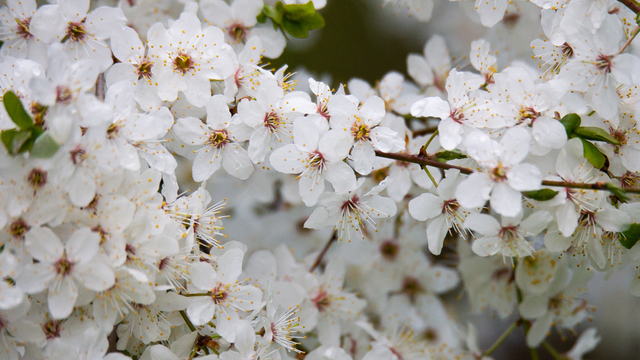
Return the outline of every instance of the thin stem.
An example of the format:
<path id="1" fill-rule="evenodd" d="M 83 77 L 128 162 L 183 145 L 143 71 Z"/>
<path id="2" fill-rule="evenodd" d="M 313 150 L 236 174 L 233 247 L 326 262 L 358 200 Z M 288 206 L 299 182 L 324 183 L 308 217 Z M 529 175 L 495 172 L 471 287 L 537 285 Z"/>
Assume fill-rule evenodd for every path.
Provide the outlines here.
<path id="1" fill-rule="evenodd" d="M 423 147 L 424 151 L 426 152 L 428 147 L 435 137 L 436 136 L 437 136 L 439 132 L 436 128 L 436 130 L 431 136 L 428 140 Z"/>
<path id="2" fill-rule="evenodd" d="M 551 354 L 554 359 L 559 360 L 566 360 L 566 357 L 554 349 L 548 342 L 544 341 L 543 340 L 542 344 L 545 349 Z"/>
<path id="3" fill-rule="evenodd" d="M 428 169 L 427 166 L 423 166 L 423 168 L 426 173 L 436 188 L 438 187 L 438 185 L 436 181 Z"/>
<path id="4" fill-rule="evenodd" d="M 637 14 L 640 13 L 640 4 L 634 0 L 617 0 L 626 6 L 635 13 Z"/>
<path id="5" fill-rule="evenodd" d="M 196 330 L 194 326 L 186 314 L 184 310 L 180 310 L 179 312 L 185 322 L 189 328 L 192 332 Z"/>
<path id="6" fill-rule="evenodd" d="M 490 348 L 486 350 L 482 356 L 488 356 L 492 354 L 507 338 L 519 325 L 521 321 L 515 321 L 510 327 L 506 329 L 503 333 L 494 343 Z"/>
<path id="7" fill-rule="evenodd" d="M 337 231 L 334 231 L 334 233 L 320 253 L 314 262 L 311 268 L 310 268 L 309 272 L 312 272 L 318 267 L 322 260 L 325 255 L 331 246 L 337 239 Z"/>
<path id="8" fill-rule="evenodd" d="M 635 26 L 632 31 L 631 34 L 632 34 L 630 37 L 621 48 L 618 53 L 619 54 L 623 52 L 630 44 L 633 39 L 637 36 L 640 31 L 640 27 L 639 26 Z"/>
<path id="9" fill-rule="evenodd" d="M 470 174 L 474 172 L 471 169 L 440 162 L 420 155 L 410 155 L 398 153 L 387 153 L 375 150 L 376 155 L 380 157 L 392 159 L 399 161 L 409 162 L 425 166 L 431 166 L 442 169 L 457 169 L 463 174 Z M 607 187 L 607 182 L 602 181 L 594 183 L 579 183 L 560 181 L 543 180 L 541 184 L 545 186 L 557 187 L 574 188 L 594 190 L 601 190 L 610 191 Z M 640 194 L 640 188 L 621 188 L 624 192 Z"/>

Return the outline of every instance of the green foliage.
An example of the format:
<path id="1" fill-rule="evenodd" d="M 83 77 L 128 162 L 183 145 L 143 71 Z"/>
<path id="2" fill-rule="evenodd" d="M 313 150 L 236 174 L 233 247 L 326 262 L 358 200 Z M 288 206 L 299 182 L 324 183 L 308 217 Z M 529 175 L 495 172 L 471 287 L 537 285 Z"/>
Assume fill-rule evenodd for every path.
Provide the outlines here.
<path id="1" fill-rule="evenodd" d="M 583 146 L 583 154 L 586 159 L 595 167 L 599 169 L 605 165 L 606 160 L 605 156 L 597 147 L 587 140 L 581 139 Z"/>
<path id="2" fill-rule="evenodd" d="M 574 113 L 572 113 L 564 116 L 560 121 L 565 128 L 568 137 L 570 137 L 576 129 L 580 126 L 581 122 L 581 120 L 580 116 Z"/>
<path id="3" fill-rule="evenodd" d="M 450 160 L 467 158 L 467 156 L 463 154 L 462 154 L 460 150 L 455 149 L 451 151 L 447 150 L 442 150 L 438 151 L 435 155 L 437 160 L 441 162 L 445 162 Z"/>
<path id="4" fill-rule="evenodd" d="M 285 33 L 297 38 L 304 38 L 308 37 L 308 32 L 314 30 L 322 28 L 325 24 L 324 18 L 316 11 L 311 1 L 305 4 L 294 4 L 284 5 L 280 0 L 275 7 L 269 5 L 265 5 L 261 14 L 256 18 L 260 22 L 265 22 L 267 17 L 271 19 L 276 29 L 280 28 Z"/>
<path id="5" fill-rule="evenodd" d="M 24 108 L 20 100 L 14 92 L 8 90 L 3 97 L 3 102 L 6 110 L 12 121 L 16 124 L 17 128 L 5 130 L 0 133 L 0 139 L 9 153 L 13 155 L 30 151 L 34 151 L 33 156 L 44 158 L 53 156 L 60 146 L 47 134 L 44 136 L 40 136 L 45 132 L 39 124 L 35 124 L 31 117 Z"/>
<path id="6" fill-rule="evenodd" d="M 523 195 L 528 198 L 539 201 L 547 201 L 553 199 L 558 193 L 558 191 L 556 191 L 546 188 L 535 191 L 528 191 L 522 192 Z"/>
<path id="7" fill-rule="evenodd" d="M 622 200 L 628 200 L 631 198 L 627 195 L 626 191 L 619 186 L 613 183 L 606 183 L 604 187 L 619 199 Z"/>
<path id="8" fill-rule="evenodd" d="M 631 224 L 630 228 L 625 231 L 620 233 L 619 241 L 625 248 L 630 249 L 640 240 L 640 224 Z"/>
<path id="9" fill-rule="evenodd" d="M 595 141 L 601 141 L 609 143 L 615 145 L 620 145 L 620 142 L 611 136 L 609 133 L 602 129 L 597 127 L 577 127 L 574 132 L 575 136 L 579 137 L 583 139 Z"/>

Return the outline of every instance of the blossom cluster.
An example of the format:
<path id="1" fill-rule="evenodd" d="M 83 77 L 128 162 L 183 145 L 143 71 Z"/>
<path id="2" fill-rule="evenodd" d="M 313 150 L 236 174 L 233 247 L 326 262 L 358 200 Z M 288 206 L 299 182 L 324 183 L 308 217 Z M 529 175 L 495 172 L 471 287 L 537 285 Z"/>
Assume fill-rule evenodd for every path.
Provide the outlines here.
<path id="1" fill-rule="evenodd" d="M 9 0 L 1 10 L 0 87 L 4 106 L 0 107 L 0 359 L 301 359 L 314 360 L 489 359 L 493 350 L 481 350 L 475 326 L 456 322 L 442 295 L 464 291 L 471 312 L 491 312 L 525 327 L 527 346 L 535 350 L 553 329 L 573 329 L 593 311 L 583 296 L 594 271 L 614 273 L 632 263 L 640 267 L 640 201 L 640 131 L 636 120 L 640 110 L 640 49 L 632 41 L 640 31 L 634 8 L 612 0 L 536 1 L 545 38 L 531 41 L 532 62 L 516 60 L 500 65 L 486 38 L 472 42 L 467 64 L 454 65 L 444 37 L 434 35 L 421 53 L 407 56 L 407 77 L 392 70 L 374 86 L 356 77 L 336 90 L 326 83 L 298 73 L 294 82 L 286 67 L 270 71 L 262 59 L 280 57 L 288 35 L 302 35 L 324 24 L 317 12 L 327 1 L 264 2 L 259 0 L 118 1 L 110 6 L 85 0 L 61 0 L 40 6 L 33 0 Z M 224 222 L 242 212 L 260 222 L 253 210 L 260 206 L 284 216 L 257 235 L 261 241 L 227 240 Z M 509 2 L 477 0 L 475 5 L 483 25 L 490 27 L 502 20 Z M 587 329 L 565 357 L 579 360 L 600 341 L 594 329 Z M 298 221 L 294 242 L 266 245 L 285 224 Z M 432 1 L 407 1 L 423 21 L 431 17 Z M 630 292 L 640 296 L 640 276 L 635 276 Z M 229 205 L 226 198 L 241 193 L 245 199 Z M 324 239 L 326 244 L 311 243 L 309 232 Z"/>

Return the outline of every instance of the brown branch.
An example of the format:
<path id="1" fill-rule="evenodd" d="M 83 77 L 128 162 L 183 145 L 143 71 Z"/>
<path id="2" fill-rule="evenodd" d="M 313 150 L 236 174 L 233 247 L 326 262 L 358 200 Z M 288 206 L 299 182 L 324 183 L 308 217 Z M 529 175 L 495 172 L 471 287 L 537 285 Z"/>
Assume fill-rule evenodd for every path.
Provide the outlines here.
<path id="1" fill-rule="evenodd" d="M 466 168 L 445 163 L 428 158 L 427 155 L 411 155 L 399 153 L 387 153 L 375 150 L 376 155 L 380 157 L 392 159 L 400 161 L 418 164 L 424 166 L 430 166 L 442 169 L 457 169 L 464 174 L 471 174 L 473 170 Z M 577 188 L 582 189 L 597 190 L 612 191 L 607 186 L 608 183 L 604 181 L 593 183 L 578 183 L 562 181 L 557 181 L 543 180 L 541 185 L 553 187 Z M 640 188 L 622 188 L 623 192 L 635 193 L 640 194 Z"/>
<path id="2" fill-rule="evenodd" d="M 438 129 L 437 125 L 436 127 L 428 127 L 424 129 L 417 130 L 412 133 L 413 138 L 424 135 L 430 134 L 434 132 Z"/>
<path id="3" fill-rule="evenodd" d="M 318 267 L 322 260 L 325 255 L 331 246 L 337 239 L 337 231 L 334 231 L 332 236 L 329 240 L 316 259 L 313 264 L 309 271 L 310 272 L 312 272 Z"/>
<path id="4" fill-rule="evenodd" d="M 626 6 L 635 13 L 637 14 L 640 13 L 640 6 L 636 1 L 632 0 L 617 0 Z"/>
<path id="5" fill-rule="evenodd" d="M 445 163 L 435 160 L 426 157 L 421 155 L 411 155 L 399 153 L 387 153 L 377 150 L 375 150 L 376 155 L 380 157 L 392 159 L 400 161 L 413 163 L 425 166 L 432 166 L 437 168 L 446 169 L 458 169 L 462 173 L 467 174 L 471 174 L 473 170 L 466 168 Z"/>

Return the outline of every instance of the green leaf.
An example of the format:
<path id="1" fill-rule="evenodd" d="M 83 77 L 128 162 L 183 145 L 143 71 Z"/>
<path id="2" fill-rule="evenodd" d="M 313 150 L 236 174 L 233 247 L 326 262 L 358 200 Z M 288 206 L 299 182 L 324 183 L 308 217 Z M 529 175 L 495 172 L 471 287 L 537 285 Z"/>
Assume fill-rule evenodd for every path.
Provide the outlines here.
<path id="1" fill-rule="evenodd" d="M 262 13 L 258 14 L 256 18 L 259 23 L 265 23 L 267 18 L 266 14 L 264 12 L 264 8 Z"/>
<path id="2" fill-rule="evenodd" d="M 282 5 L 281 1 L 279 3 L 284 11 L 285 17 L 290 20 L 295 21 L 303 20 L 316 14 L 315 8 L 313 3 L 314 2 L 310 1 L 305 4 L 296 4 Z M 276 6 L 278 9 L 278 4 Z"/>
<path id="3" fill-rule="evenodd" d="M 36 158 L 48 158 L 52 157 L 56 153 L 60 146 L 56 143 L 54 139 L 47 133 L 46 133 L 36 139 L 30 152 L 30 155 Z"/>
<path id="4" fill-rule="evenodd" d="M 626 191 L 617 185 L 613 183 L 607 183 L 605 184 L 605 188 L 615 195 L 618 198 L 622 200 L 628 200 L 631 198 L 627 195 Z"/>
<path id="5" fill-rule="evenodd" d="M 446 150 L 442 150 L 438 151 L 435 155 L 438 161 L 444 162 L 455 159 L 460 159 L 467 158 L 467 156 L 461 153 L 462 152 L 456 149 L 451 151 Z"/>
<path id="6" fill-rule="evenodd" d="M 314 15 L 306 19 L 305 18 L 305 23 L 308 30 L 316 30 L 321 28 L 325 26 L 325 21 L 323 17 L 318 13 L 315 13 Z"/>
<path id="7" fill-rule="evenodd" d="M 282 23 L 283 13 L 279 11 L 276 7 L 265 5 L 263 9 L 263 12 L 265 16 L 271 19 L 274 23 L 279 25 Z M 282 5 L 281 2 L 280 5 Z"/>
<path id="8" fill-rule="evenodd" d="M 581 120 L 580 116 L 574 113 L 570 113 L 570 114 L 565 115 L 560 121 L 565 128 L 568 137 L 572 135 L 576 129 L 580 126 L 581 122 Z"/>
<path id="9" fill-rule="evenodd" d="M 547 201 L 553 199 L 558 193 L 558 191 L 556 191 L 546 188 L 535 191 L 528 191 L 522 192 L 524 196 L 525 196 L 534 200 L 541 201 Z"/>
<path id="10" fill-rule="evenodd" d="M 10 154 L 14 154 L 12 146 L 14 136 L 18 133 L 18 130 L 14 129 L 8 129 L 10 130 L 5 130 L 0 133 L 0 138 L 2 141 L 5 147 Z"/>
<path id="11" fill-rule="evenodd" d="M 625 248 L 630 249 L 640 240 L 640 224 L 631 224 L 630 228 L 625 231 L 620 233 L 619 240 L 620 242 Z"/>
<path id="12" fill-rule="evenodd" d="M 605 163 L 605 156 L 600 151 L 597 147 L 588 141 L 581 138 L 583 146 L 583 154 L 586 159 L 595 167 L 599 169 L 603 167 Z"/>
<path id="13" fill-rule="evenodd" d="M 609 133 L 602 129 L 597 127 L 579 127 L 573 132 L 579 137 L 587 140 L 598 141 L 603 141 L 615 145 L 620 145 L 620 142 L 610 135 Z"/>
<path id="14" fill-rule="evenodd" d="M 15 124 L 22 130 L 29 129 L 34 123 L 32 119 L 29 115 L 25 110 L 20 100 L 15 93 L 9 91 L 4 94 L 3 99 L 4 105 L 7 112 L 10 117 Z"/>
<path id="15" fill-rule="evenodd" d="M 16 133 L 13 137 L 11 144 L 11 149 L 13 154 L 24 152 L 29 150 L 32 144 L 29 140 L 33 139 L 32 138 L 32 134 L 31 130 L 21 130 Z"/>

